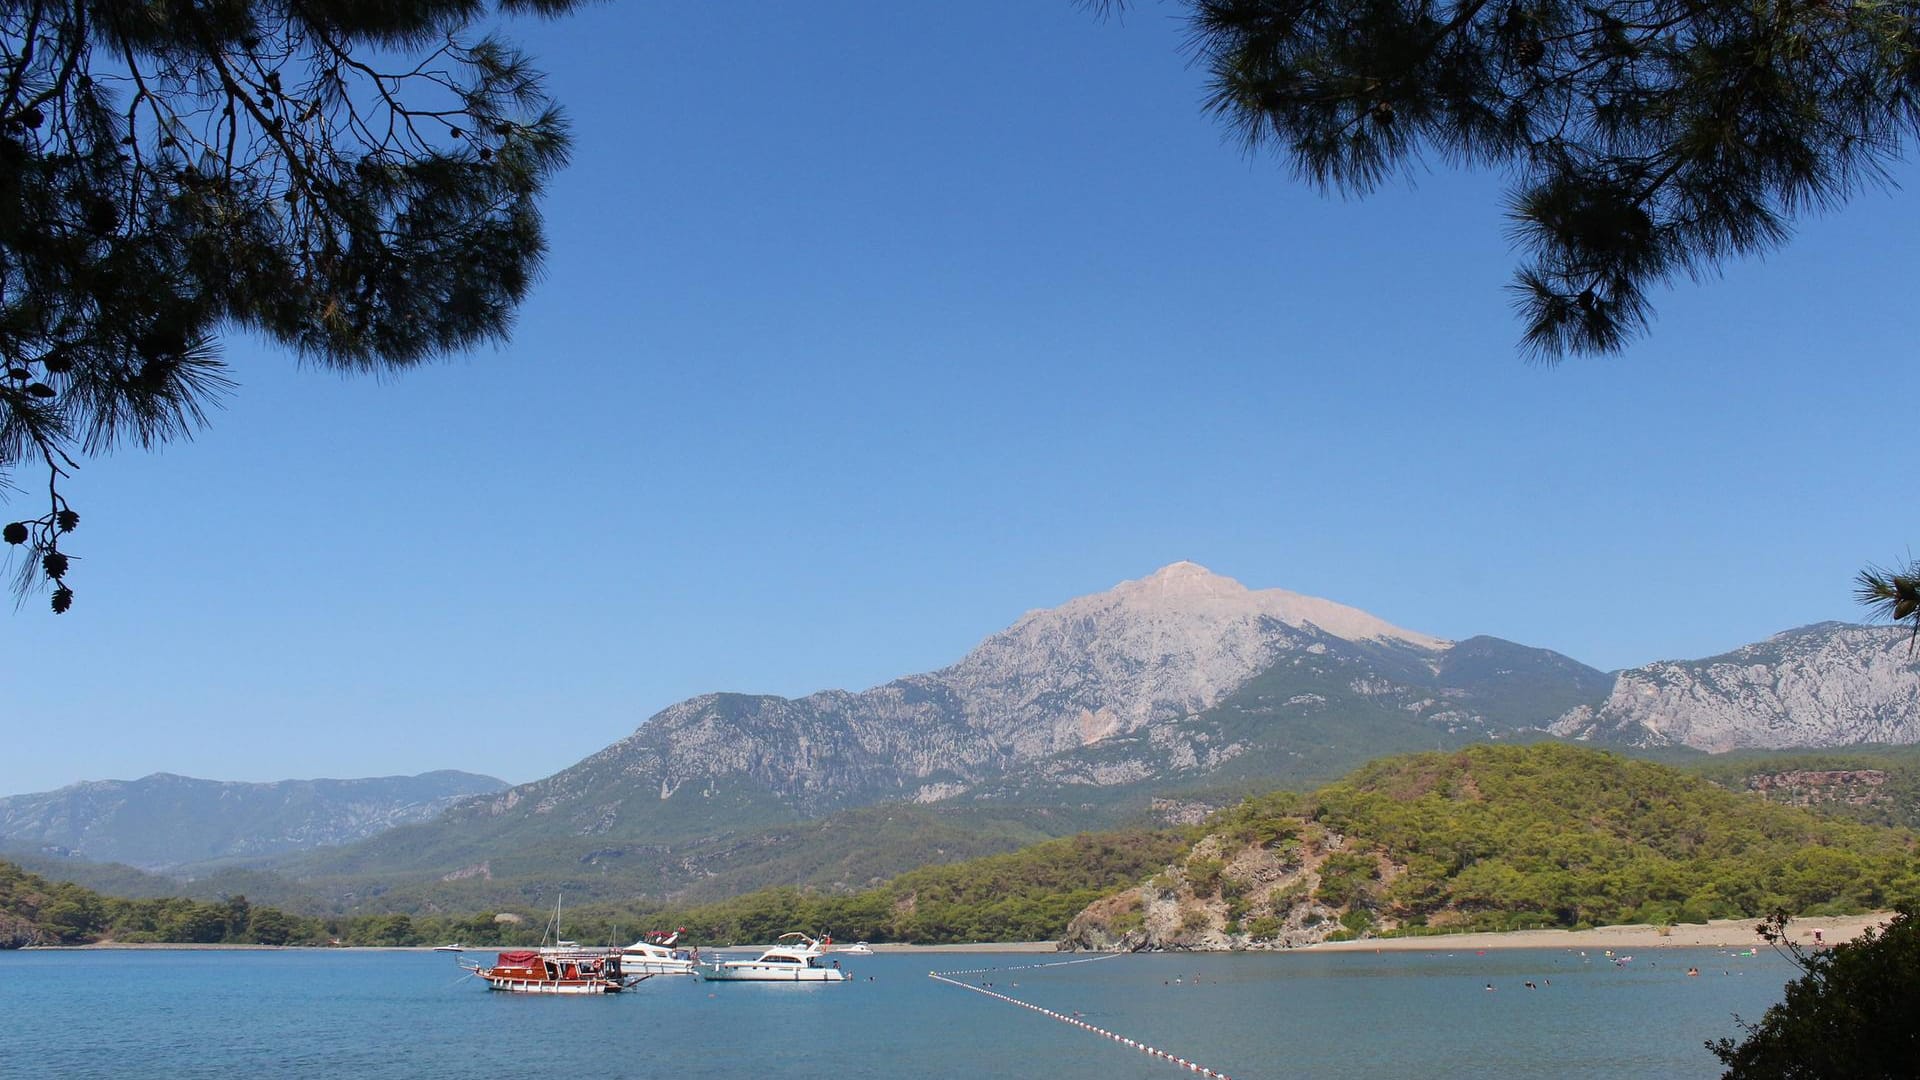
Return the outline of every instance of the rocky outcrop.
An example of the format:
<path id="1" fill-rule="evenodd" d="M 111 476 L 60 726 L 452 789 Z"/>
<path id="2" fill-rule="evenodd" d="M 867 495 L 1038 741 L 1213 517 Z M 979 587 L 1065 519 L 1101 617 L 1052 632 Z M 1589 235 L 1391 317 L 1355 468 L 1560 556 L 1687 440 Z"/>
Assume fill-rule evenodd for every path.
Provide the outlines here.
<path id="1" fill-rule="evenodd" d="M 1324 898 L 1329 858 L 1341 849 L 1344 839 L 1312 825 L 1303 825 L 1296 834 L 1244 845 L 1220 834 L 1203 838 L 1182 862 L 1174 864 L 1145 884 L 1092 903 L 1072 920 L 1058 948 L 1068 951 L 1256 951 L 1292 948 L 1317 943 L 1348 931 L 1342 921 L 1350 909 Z M 1364 860 L 1373 879 L 1391 879 L 1400 869 L 1369 855 Z"/>
<path id="2" fill-rule="evenodd" d="M 6 912 L 0 912 L 0 950 L 10 950 L 24 948 L 48 943 L 48 936 L 32 923 L 16 915 Z"/>
<path id="3" fill-rule="evenodd" d="M 1553 733 L 1572 738 L 1638 746 L 1683 745 L 1715 753 L 1740 748 L 1828 747 L 1867 742 L 1920 743 L 1920 656 L 1912 652 L 1910 632 L 1897 628 L 1821 623 L 1793 631 L 1705 660 L 1660 662 L 1620 673 L 1608 699 L 1596 708 L 1575 708 L 1551 726 Z"/>
<path id="4" fill-rule="evenodd" d="M 1873 769 L 1848 769 L 1844 770 L 1791 770 L 1750 775 L 1746 783 L 1748 790 L 1760 793 L 1771 801 L 1803 806 L 1811 806 L 1836 803 L 1855 806 L 1864 806 L 1885 800 L 1886 771 Z"/>

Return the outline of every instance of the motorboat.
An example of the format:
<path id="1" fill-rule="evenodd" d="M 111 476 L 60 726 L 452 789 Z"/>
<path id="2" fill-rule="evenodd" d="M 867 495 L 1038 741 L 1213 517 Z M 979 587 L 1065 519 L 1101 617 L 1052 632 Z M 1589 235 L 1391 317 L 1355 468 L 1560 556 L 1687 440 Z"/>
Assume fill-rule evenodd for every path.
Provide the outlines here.
<path id="1" fill-rule="evenodd" d="M 874 955 L 874 950 L 866 941 L 860 941 L 848 946 L 840 947 L 838 951 L 851 955 Z"/>
<path id="2" fill-rule="evenodd" d="M 684 930 L 676 930 L 671 935 L 651 934 L 620 950 L 622 970 L 629 975 L 697 974 L 699 960 L 698 949 L 675 949 Z"/>
<path id="3" fill-rule="evenodd" d="M 804 934 L 790 933 L 781 936 L 775 944 L 753 960 L 724 960 L 700 968 L 703 978 L 714 981 L 830 982 L 844 981 L 847 977 L 835 961 L 825 961 L 823 944 Z"/>
<path id="4" fill-rule="evenodd" d="M 449 952 L 464 952 L 464 946 L 458 943 L 452 943 L 433 947 L 432 951 Z"/>

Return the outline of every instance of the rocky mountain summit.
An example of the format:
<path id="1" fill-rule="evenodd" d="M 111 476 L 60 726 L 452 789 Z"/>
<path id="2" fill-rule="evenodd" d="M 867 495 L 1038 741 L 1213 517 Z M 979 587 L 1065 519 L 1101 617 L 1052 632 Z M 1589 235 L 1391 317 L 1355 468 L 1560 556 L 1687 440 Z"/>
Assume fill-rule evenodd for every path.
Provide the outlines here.
<path id="1" fill-rule="evenodd" d="M 931 801 L 955 796 L 1023 764 L 1090 747 L 1154 724 L 1198 714 L 1218 704 L 1285 654 L 1353 645 L 1426 657 L 1444 652 L 1449 642 L 1400 628 L 1359 610 L 1278 589 L 1253 590 L 1188 561 L 1027 616 L 988 638 L 955 665 L 860 692 L 824 691 L 798 699 L 730 694 L 708 694 L 669 707 L 625 738 L 562 773 L 462 810 L 464 816 L 565 813 L 579 831 L 608 832 L 638 816 L 662 822 L 679 816 L 651 804 L 675 802 L 708 812 L 771 798 L 806 816 L 884 799 Z"/>
<path id="2" fill-rule="evenodd" d="M 1162 781 L 1206 785 L 1230 766 L 1246 776 L 1266 773 L 1298 743 L 1315 752 L 1331 735 L 1341 749 L 1312 774 L 1329 777 L 1381 751 L 1379 734 L 1390 730 L 1394 749 L 1432 747 L 1434 732 L 1454 741 L 1543 725 L 1575 705 L 1602 699 L 1606 676 L 1555 654 L 1485 638 L 1457 644 L 1400 627 L 1358 609 L 1278 589 L 1255 590 L 1186 561 L 1110 589 L 1027 614 L 951 666 L 861 691 L 828 690 L 799 698 L 719 693 L 688 699 L 653 716 L 631 735 L 552 777 L 457 807 L 428 830 L 406 830 L 376 844 L 356 867 L 329 864 L 327 873 L 429 860 L 449 874 L 472 870 L 507 845 L 565 843 L 598 868 L 624 860 L 671 861 L 688 840 L 882 802 L 1087 807 L 1110 793 L 1124 793 L 1144 811 L 1147 795 L 1129 789 Z"/>
<path id="3" fill-rule="evenodd" d="M 269 783 L 224 782 L 158 773 L 133 781 L 109 780 L 83 782 L 53 791 L 0 798 L 0 848 L 101 862 L 121 862 L 144 870 L 167 871 L 194 864 L 266 856 L 361 840 L 394 827 L 433 819 L 460 798 L 499 791 L 508 785 L 495 778 L 448 770 L 418 775 L 360 779 L 289 780 Z"/>
<path id="4" fill-rule="evenodd" d="M 1828 622 L 1792 630 L 1719 656 L 1693 661 L 1663 661 L 1619 673 L 1609 697 L 1597 707 L 1574 709 L 1551 726 L 1554 734 L 1577 739 L 1638 746 L 1683 745 L 1715 753 L 1740 748 L 1832 747 L 1857 743 L 1920 743 L 1920 655 L 1913 652 L 1910 633 L 1897 627 L 1870 627 Z"/>

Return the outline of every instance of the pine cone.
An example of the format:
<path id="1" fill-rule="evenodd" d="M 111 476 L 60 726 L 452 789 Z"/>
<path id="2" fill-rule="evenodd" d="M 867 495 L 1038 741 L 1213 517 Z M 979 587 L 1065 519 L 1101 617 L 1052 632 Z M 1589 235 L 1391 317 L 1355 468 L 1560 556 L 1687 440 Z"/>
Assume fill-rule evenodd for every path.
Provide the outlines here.
<path id="1" fill-rule="evenodd" d="M 5 525 L 3 530 L 0 530 L 0 538 L 9 544 L 16 545 L 22 544 L 28 539 L 29 533 L 27 525 L 21 522 L 13 522 Z"/>
<path id="2" fill-rule="evenodd" d="M 63 586 L 53 592 L 51 599 L 52 610 L 56 614 L 63 614 L 68 611 L 72 604 L 73 592 L 70 588 Z"/>

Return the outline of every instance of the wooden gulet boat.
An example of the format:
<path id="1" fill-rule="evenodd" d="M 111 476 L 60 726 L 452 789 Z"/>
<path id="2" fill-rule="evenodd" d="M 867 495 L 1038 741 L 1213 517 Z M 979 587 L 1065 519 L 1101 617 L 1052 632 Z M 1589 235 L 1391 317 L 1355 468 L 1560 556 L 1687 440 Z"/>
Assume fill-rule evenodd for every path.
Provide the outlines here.
<path id="1" fill-rule="evenodd" d="M 582 949 L 574 942 L 559 938 L 561 903 L 557 897 L 555 912 L 544 934 L 542 948 L 500 951 L 492 967 L 462 960 L 459 965 L 486 982 L 491 990 L 519 993 L 580 995 L 616 993 L 655 974 L 651 970 L 629 975 L 622 970 L 622 951 L 613 948 Z M 557 946 L 545 946 L 547 939 L 557 942 Z"/>
<path id="2" fill-rule="evenodd" d="M 492 966 L 474 965 L 468 969 L 495 990 L 519 993 L 555 994 L 593 994 L 616 993 L 649 975 L 627 976 L 622 973 L 619 952 L 606 950 L 516 950 L 499 952 Z"/>

